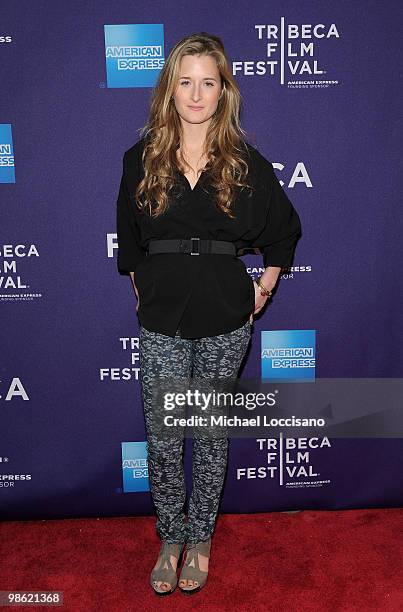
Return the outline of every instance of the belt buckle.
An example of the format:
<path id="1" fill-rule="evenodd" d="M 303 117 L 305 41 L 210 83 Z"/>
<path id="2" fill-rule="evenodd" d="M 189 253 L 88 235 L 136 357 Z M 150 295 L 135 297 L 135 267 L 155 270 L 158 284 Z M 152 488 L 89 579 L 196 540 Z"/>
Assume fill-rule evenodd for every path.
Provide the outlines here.
<path id="1" fill-rule="evenodd" d="M 196 237 L 192 237 L 194 238 L 191 238 L 192 243 L 191 244 L 191 250 L 190 255 L 199 255 L 200 253 L 200 238 Z M 198 250 L 197 252 L 193 252 L 193 241 L 196 240 L 198 241 L 197 246 L 198 244 Z"/>

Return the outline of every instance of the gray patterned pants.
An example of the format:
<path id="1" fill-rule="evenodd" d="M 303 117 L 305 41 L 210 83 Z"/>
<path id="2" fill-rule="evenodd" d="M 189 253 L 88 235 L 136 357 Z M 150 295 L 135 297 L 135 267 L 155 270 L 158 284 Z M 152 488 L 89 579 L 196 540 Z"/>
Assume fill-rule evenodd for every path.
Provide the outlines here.
<path id="1" fill-rule="evenodd" d="M 206 541 L 213 533 L 227 466 L 228 438 L 194 437 L 192 470 L 193 486 L 189 504 L 187 522 L 184 512 L 186 497 L 186 487 L 182 455 L 184 439 L 176 437 L 165 439 L 154 435 L 152 423 L 153 401 L 152 384 L 157 378 L 188 377 L 227 379 L 236 378 L 251 337 L 251 324 L 248 320 L 241 328 L 228 333 L 215 336 L 192 339 L 181 338 L 178 330 L 174 338 L 150 331 L 141 326 L 139 336 L 140 378 L 147 437 L 148 463 L 150 489 L 157 516 L 156 528 L 161 539 L 169 543 Z"/>

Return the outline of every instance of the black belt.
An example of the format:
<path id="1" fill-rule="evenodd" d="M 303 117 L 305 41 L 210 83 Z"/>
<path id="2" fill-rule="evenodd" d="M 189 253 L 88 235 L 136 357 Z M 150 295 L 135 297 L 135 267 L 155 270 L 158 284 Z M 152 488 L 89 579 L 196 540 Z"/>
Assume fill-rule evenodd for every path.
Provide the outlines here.
<path id="1" fill-rule="evenodd" d="M 173 239 L 151 240 L 148 246 L 148 253 L 149 255 L 157 253 L 183 253 L 192 255 L 207 254 L 221 254 L 236 255 L 237 250 L 235 246 L 232 242 L 226 241 L 195 238 L 194 237 L 189 239 Z"/>

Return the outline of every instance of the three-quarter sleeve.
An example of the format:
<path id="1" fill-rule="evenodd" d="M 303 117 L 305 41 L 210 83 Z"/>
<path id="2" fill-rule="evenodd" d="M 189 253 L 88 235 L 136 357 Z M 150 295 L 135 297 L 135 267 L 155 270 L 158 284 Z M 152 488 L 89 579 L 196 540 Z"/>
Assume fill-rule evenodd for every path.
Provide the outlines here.
<path id="1" fill-rule="evenodd" d="M 263 205 L 267 211 L 266 219 L 264 227 L 252 246 L 257 247 L 262 251 L 264 267 L 272 266 L 277 267 L 286 267 L 291 265 L 297 241 L 301 234 L 301 226 L 300 217 L 279 182 L 271 162 L 261 157 L 262 165 L 259 180 L 263 193 Z"/>
<path id="2" fill-rule="evenodd" d="M 118 249 L 117 264 L 118 270 L 129 271 L 135 272 L 136 267 L 146 255 L 145 251 L 141 246 L 141 240 L 140 229 L 136 219 L 134 208 L 134 203 L 130 199 L 125 176 L 126 152 L 123 158 L 123 169 L 116 206 L 116 221 Z"/>

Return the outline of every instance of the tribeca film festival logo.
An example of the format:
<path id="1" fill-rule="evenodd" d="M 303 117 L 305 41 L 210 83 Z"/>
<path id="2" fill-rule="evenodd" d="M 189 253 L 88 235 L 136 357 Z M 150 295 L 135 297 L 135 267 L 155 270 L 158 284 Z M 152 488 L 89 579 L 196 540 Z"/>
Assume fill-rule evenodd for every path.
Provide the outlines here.
<path id="1" fill-rule="evenodd" d="M 121 337 L 119 340 L 120 346 L 125 355 L 129 364 L 123 367 L 104 367 L 99 369 L 100 381 L 124 381 L 139 380 L 140 371 L 139 358 L 139 337 Z"/>
<path id="2" fill-rule="evenodd" d="M 280 433 L 279 438 L 256 439 L 258 450 L 265 456 L 265 465 L 236 468 L 236 480 L 264 479 L 277 480 L 278 484 L 290 488 L 302 488 L 321 487 L 326 484 L 330 484 L 330 479 L 323 478 L 316 468 L 313 459 L 317 460 L 322 448 L 332 448 L 328 437 L 295 438 L 285 437 Z"/>
<path id="3" fill-rule="evenodd" d="M 20 269 L 22 262 L 25 262 L 26 258 L 39 257 L 39 252 L 35 244 L 28 245 L 22 244 L 16 245 L 0 245 L 0 301 L 28 301 L 43 297 L 41 293 L 33 293 L 25 291 L 31 286 L 26 283 L 25 277 L 21 276 Z"/>
<path id="4" fill-rule="evenodd" d="M 126 24 L 122 25 L 104 25 L 107 88 L 150 87 L 155 86 L 161 69 L 165 63 L 164 50 L 164 24 Z"/>
<path id="5" fill-rule="evenodd" d="M 233 61 L 233 75 L 241 74 L 245 76 L 268 76 L 279 78 L 280 84 L 284 85 L 286 80 L 288 88 L 323 88 L 338 85 L 340 81 L 326 78 L 326 70 L 317 58 L 319 43 L 324 39 L 341 38 L 335 24 L 286 24 L 285 17 L 280 17 L 280 24 L 260 25 L 254 26 L 257 39 L 265 43 L 265 58 L 260 60 L 240 61 Z"/>
<path id="6" fill-rule="evenodd" d="M 15 183 L 15 171 L 14 156 L 12 134 L 11 124 L 0 124 L 0 183 Z"/>

